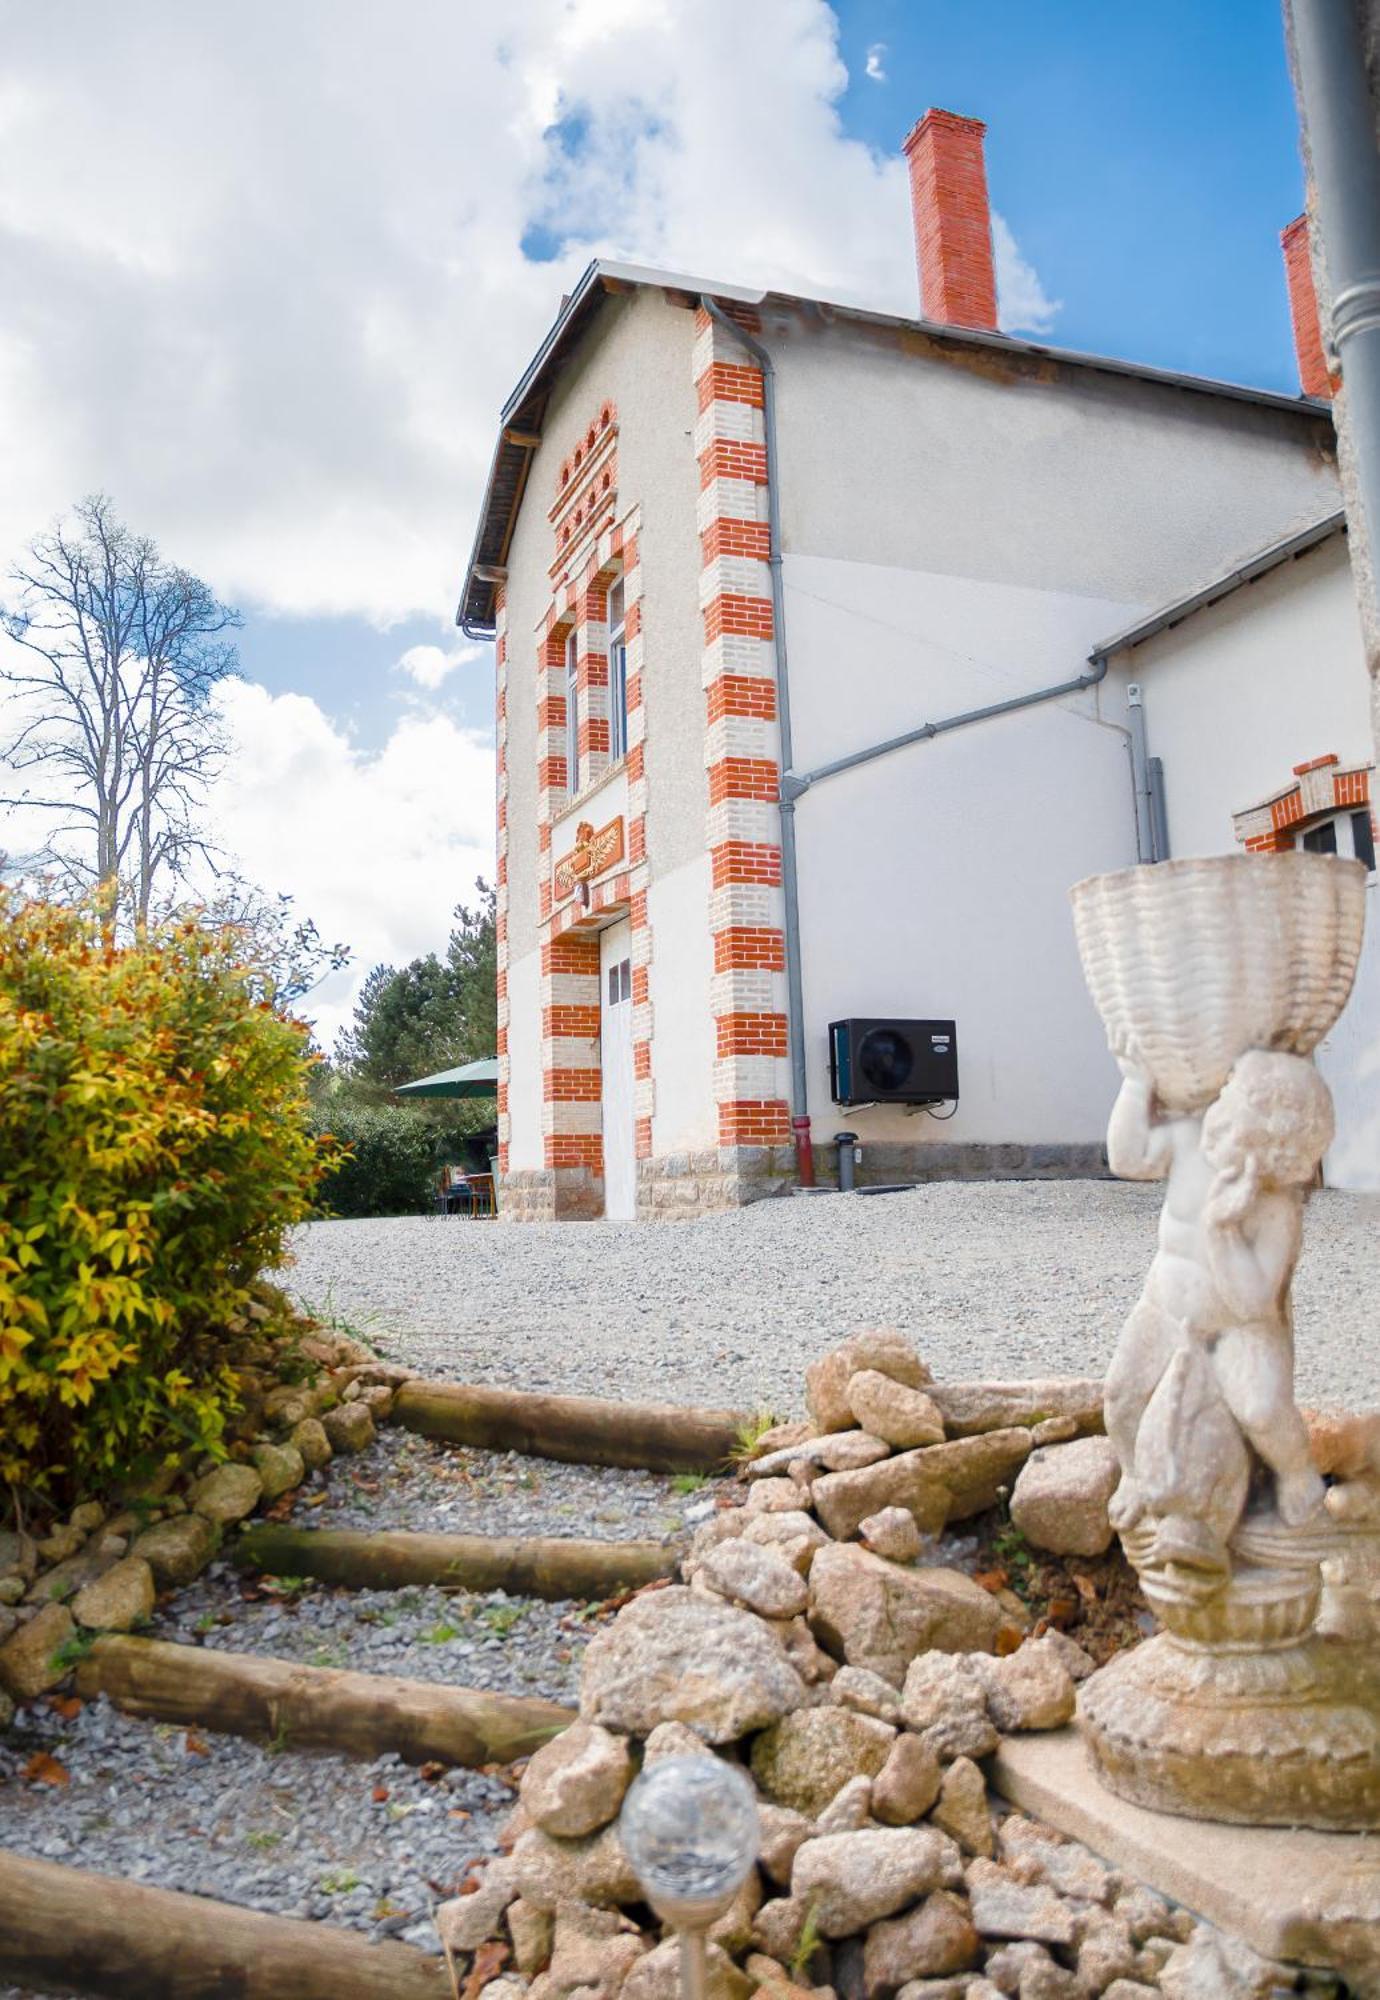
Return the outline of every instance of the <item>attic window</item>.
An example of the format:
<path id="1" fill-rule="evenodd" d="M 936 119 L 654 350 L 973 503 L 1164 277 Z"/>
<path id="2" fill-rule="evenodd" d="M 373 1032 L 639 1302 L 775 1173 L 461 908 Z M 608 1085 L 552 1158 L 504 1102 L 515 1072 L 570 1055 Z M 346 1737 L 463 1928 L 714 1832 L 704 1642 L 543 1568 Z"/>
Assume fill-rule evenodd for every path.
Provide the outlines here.
<path id="1" fill-rule="evenodd" d="M 1375 872 L 1377 859 L 1374 830 L 1369 809 L 1338 814 L 1324 820 L 1299 834 L 1297 846 L 1312 853 L 1332 854 L 1361 861 L 1369 872 Z"/>

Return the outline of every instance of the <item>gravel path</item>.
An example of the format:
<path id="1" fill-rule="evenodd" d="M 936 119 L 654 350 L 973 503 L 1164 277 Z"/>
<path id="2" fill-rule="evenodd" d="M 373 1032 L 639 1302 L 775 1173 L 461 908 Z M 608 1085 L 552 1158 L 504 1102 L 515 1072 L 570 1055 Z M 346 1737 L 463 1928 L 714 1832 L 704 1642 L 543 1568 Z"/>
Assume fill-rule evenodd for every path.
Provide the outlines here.
<path id="1" fill-rule="evenodd" d="M 669 1478 L 647 1472 L 614 1470 L 435 1444 L 393 1426 L 383 1428 L 363 1470 L 330 1479 L 320 1503 L 295 1513 L 295 1523 L 316 1528 L 403 1529 L 461 1534 L 520 1535 L 658 1541 L 681 1532 L 687 1498 Z"/>
<path id="2" fill-rule="evenodd" d="M 369 1764 L 125 1718 L 102 1700 L 32 1702 L 0 1742 L 0 1842 L 15 1852 L 298 1918 L 326 1919 L 437 1950 L 430 1914 L 475 1857 L 493 1853 L 514 1794 L 502 1775 L 462 1770 L 419 1772 L 390 1757 Z M 151 1636 L 187 1644 L 571 1702 L 576 1700 L 580 1657 L 605 1615 L 584 1604 L 425 1588 L 352 1592 L 301 1579 L 255 1582 L 221 1561 L 160 1605 Z M 369 1451 L 310 1478 L 293 1515 L 295 1525 L 660 1539 L 682 1536 L 714 1503 L 716 1485 L 441 1447 L 388 1427 Z M 1 1985 L 0 2000 L 24 2000 Z"/>
<path id="3" fill-rule="evenodd" d="M 381 1350 L 436 1375 L 619 1396 L 799 1409 L 803 1368 L 829 1341 L 858 1325 L 895 1322 L 911 1331 L 939 1377 L 1088 1371 L 1103 1364 L 1149 1260 L 1158 1193 L 1104 1183 L 942 1185 L 896 1196 L 780 1201 L 662 1229 L 627 1225 L 485 1226 L 418 1218 L 316 1225 L 300 1233 L 291 1285 L 313 1310 L 363 1331 Z M 513 1795 L 501 1775 L 456 1771 L 425 1776 L 390 1758 L 369 1765 L 125 1719 L 103 1702 L 31 1704 L 0 1744 L 0 1823 L 9 1849 L 294 1916 L 321 1918 L 436 1948 L 430 1912 L 475 1856 L 492 1852 Z M 351 1593 L 305 1582 L 263 1591 L 222 1564 L 159 1610 L 158 1635 L 206 1646 L 570 1699 L 593 1622 L 586 1606 L 433 1590 Z M 691 1482 L 446 1449 L 389 1428 L 367 1455 L 314 1477 L 293 1516 L 301 1524 L 636 1538 L 674 1536 L 714 1503 Z M 1326 1194 L 1314 1203 L 1297 1291 L 1301 1388 L 1308 1398 L 1380 1399 L 1380 1366 L 1366 1316 L 1380 1277 L 1380 1199 Z"/>
<path id="4" fill-rule="evenodd" d="M 911 1333 L 939 1379 L 1095 1372 L 1104 1367 L 1151 1258 L 1161 1190 L 1109 1182 L 943 1184 L 892 1195 L 778 1200 L 676 1224 L 485 1224 L 426 1217 L 320 1223 L 300 1231 L 288 1284 L 309 1308 L 357 1327 L 382 1350 L 438 1378 L 488 1380 L 518 1387 L 799 1411 L 804 1367 L 828 1342 L 863 1324 L 898 1324 Z M 1380 1401 L 1380 1350 L 1371 1333 L 1380 1279 L 1380 1197 L 1326 1192 L 1311 1202 L 1295 1295 L 1300 1395 L 1307 1400 Z"/>

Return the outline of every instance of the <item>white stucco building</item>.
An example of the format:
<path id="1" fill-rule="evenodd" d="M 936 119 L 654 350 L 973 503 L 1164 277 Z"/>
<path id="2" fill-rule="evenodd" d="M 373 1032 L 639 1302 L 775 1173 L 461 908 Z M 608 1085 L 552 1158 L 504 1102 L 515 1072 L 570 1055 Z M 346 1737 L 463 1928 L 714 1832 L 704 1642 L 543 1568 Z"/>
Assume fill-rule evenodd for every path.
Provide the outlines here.
<path id="1" fill-rule="evenodd" d="M 862 1179 L 1096 1172 L 1115 1073 L 1078 969 L 1066 890 L 1080 876 L 1149 858 L 1137 816 L 1127 685 L 1140 683 L 1150 754 L 1161 758 L 1171 851 L 1230 849 L 1241 814 L 1317 756 L 1364 763 L 1366 691 L 1337 534 L 1192 616 L 1138 630 L 1251 558 L 1330 519 L 1339 501 L 1327 402 L 1273 395 L 1054 349 L 998 334 L 979 124 L 931 111 L 908 140 L 925 319 L 903 320 L 819 301 L 598 262 L 584 276 L 506 407 L 460 613 L 467 630 L 497 647 L 501 1210 L 509 1216 L 688 1213 L 834 1172 L 833 1131 L 859 1133 Z M 830 1100 L 829 1023 L 856 1017 L 954 1021 L 960 1074 L 957 1104 L 838 1109 Z M 909 744 L 830 775 L 821 769 L 901 734 Z M 1319 585 L 1290 595 L 1310 563 Z"/>

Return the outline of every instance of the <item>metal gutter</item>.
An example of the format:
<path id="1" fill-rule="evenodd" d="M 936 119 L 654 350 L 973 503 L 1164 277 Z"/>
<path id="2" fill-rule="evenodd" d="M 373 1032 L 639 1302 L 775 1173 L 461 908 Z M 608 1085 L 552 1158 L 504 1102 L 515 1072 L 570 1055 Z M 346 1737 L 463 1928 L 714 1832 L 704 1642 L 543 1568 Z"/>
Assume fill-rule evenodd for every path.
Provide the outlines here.
<path id="1" fill-rule="evenodd" d="M 1153 636 L 1180 623 L 1190 615 L 1213 604 L 1327 540 L 1334 534 L 1347 532 L 1346 514 L 1340 510 L 1269 547 L 1236 568 L 1195 592 L 1159 610 L 1146 619 L 1104 641 L 1092 657 L 1103 657 L 1136 647 Z"/>
<path id="2" fill-rule="evenodd" d="M 1293 0 L 1292 10 L 1298 78 L 1329 289 L 1332 341 L 1341 365 L 1346 422 L 1372 565 L 1380 563 L 1380 147 L 1356 0 Z"/>
<path id="3" fill-rule="evenodd" d="M 782 782 L 783 794 L 789 790 L 793 802 L 821 780 L 871 762 L 898 749 L 962 728 L 1082 691 L 1099 684 L 1106 676 L 1108 662 L 1104 653 L 1090 655 L 1090 670 L 1066 681 L 998 702 L 926 723 L 871 746 L 829 761 L 804 773 L 785 772 Z"/>
<path id="4" fill-rule="evenodd" d="M 798 873 L 794 810 L 795 795 L 788 789 L 793 755 L 779 492 L 779 463 L 776 415 L 776 373 L 772 356 L 761 341 L 736 323 L 707 292 L 700 301 L 708 315 L 751 355 L 761 369 L 763 381 L 764 436 L 769 536 L 768 562 L 772 597 L 776 700 L 781 752 L 780 807 L 788 1043 L 790 1057 L 792 1130 L 800 1187 L 815 1186 L 810 1129 L 800 936 Z"/>
<path id="5" fill-rule="evenodd" d="M 825 317 L 927 335 L 959 344 L 1078 367 L 1300 414 L 1329 416 L 1329 401 L 1284 393 L 1022 339 L 1017 336 L 895 314 L 811 295 L 729 285 L 722 282 L 640 266 L 601 261 L 590 270 L 619 283 L 683 292 L 698 301 L 706 295 L 756 306 L 814 307 Z"/>

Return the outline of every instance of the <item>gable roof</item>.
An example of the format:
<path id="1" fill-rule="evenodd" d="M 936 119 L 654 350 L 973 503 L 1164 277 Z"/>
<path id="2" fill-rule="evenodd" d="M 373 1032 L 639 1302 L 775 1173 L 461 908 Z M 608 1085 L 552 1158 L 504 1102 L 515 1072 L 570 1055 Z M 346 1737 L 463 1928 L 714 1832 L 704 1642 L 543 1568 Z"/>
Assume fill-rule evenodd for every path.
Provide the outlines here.
<path id="1" fill-rule="evenodd" d="M 917 332 L 961 346 L 985 348 L 1300 414 L 1330 417 L 1328 402 L 1274 392 L 1067 349 L 1002 334 L 880 312 L 809 295 L 750 288 L 597 258 L 586 268 L 504 406 L 456 620 L 470 638 L 492 636 L 495 588 L 505 573 L 511 540 L 552 387 L 608 296 L 644 288 L 659 289 L 690 306 L 706 295 L 755 307 L 803 308 L 825 319 Z"/>

